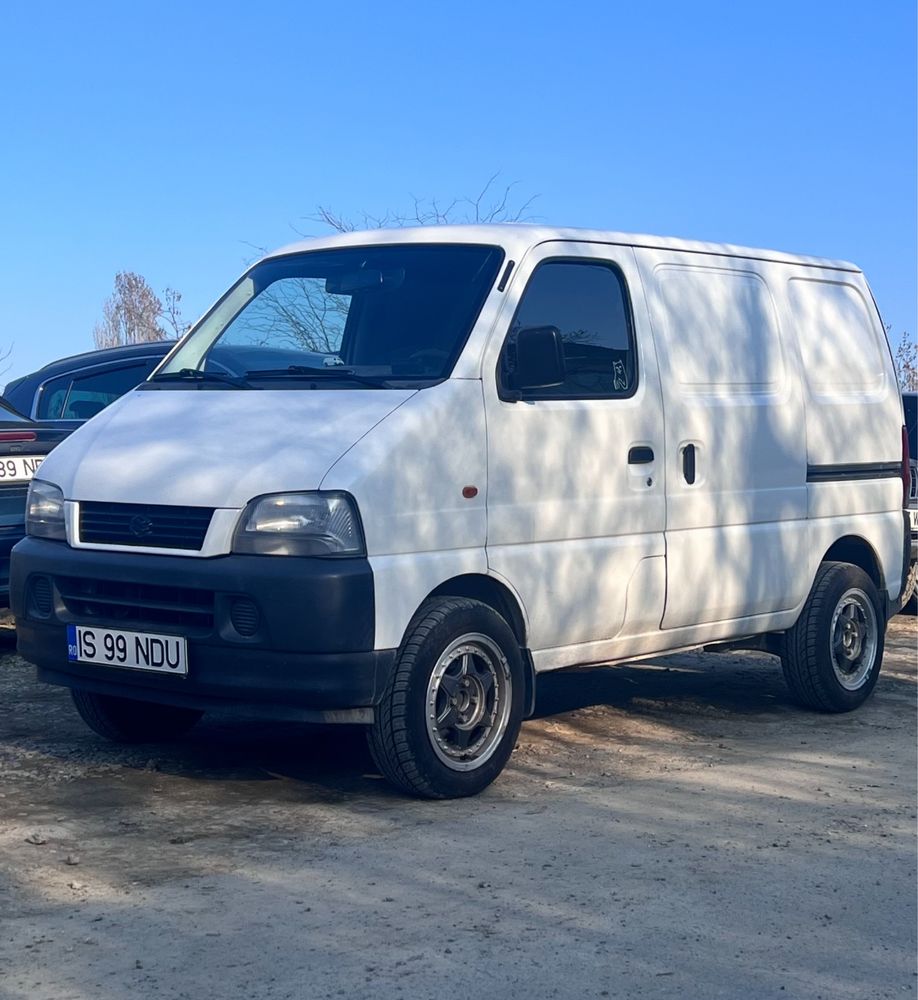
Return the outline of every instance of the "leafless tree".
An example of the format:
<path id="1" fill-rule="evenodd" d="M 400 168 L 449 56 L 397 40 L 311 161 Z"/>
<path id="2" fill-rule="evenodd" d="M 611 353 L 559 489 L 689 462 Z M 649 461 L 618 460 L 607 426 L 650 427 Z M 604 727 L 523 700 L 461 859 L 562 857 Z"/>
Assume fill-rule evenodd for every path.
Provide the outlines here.
<path id="1" fill-rule="evenodd" d="M 895 353 L 895 360 L 900 389 L 918 391 L 918 345 L 914 338 L 903 332 Z"/>
<path id="2" fill-rule="evenodd" d="M 103 304 L 103 319 L 93 329 L 93 337 L 96 348 L 102 348 L 167 339 L 171 335 L 170 330 L 178 337 L 184 330 L 179 308 L 181 294 L 170 289 L 165 290 L 166 306 L 142 276 L 132 272 L 118 272 L 115 277 L 113 294 Z"/>
<path id="3" fill-rule="evenodd" d="M 176 338 L 180 338 L 188 330 L 188 324 L 184 322 L 181 311 L 182 294 L 174 289 L 167 287 L 163 293 L 162 319 Z"/>
<path id="4" fill-rule="evenodd" d="M 320 223 L 337 232 L 344 233 L 364 229 L 369 229 L 466 223 L 472 224 L 525 222 L 533 219 L 530 210 L 537 196 L 532 196 L 517 205 L 512 202 L 516 183 L 499 186 L 500 173 L 494 173 L 475 196 L 455 197 L 447 201 L 437 198 L 420 198 L 412 196 L 413 208 L 407 213 L 388 211 L 380 215 L 363 212 L 354 217 L 348 217 L 326 206 L 318 206 L 314 215 L 308 217 L 310 221 Z M 301 235 L 307 234 L 295 230 Z"/>

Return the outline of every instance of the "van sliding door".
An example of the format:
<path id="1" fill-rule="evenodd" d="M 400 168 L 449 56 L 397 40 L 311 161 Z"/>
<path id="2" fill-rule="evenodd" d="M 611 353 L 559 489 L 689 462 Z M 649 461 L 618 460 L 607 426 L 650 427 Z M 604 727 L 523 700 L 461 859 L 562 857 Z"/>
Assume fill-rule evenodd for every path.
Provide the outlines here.
<path id="1" fill-rule="evenodd" d="M 782 278 L 781 264 L 696 253 L 640 249 L 636 253 L 648 301 L 664 390 L 667 477 L 666 516 L 667 589 L 663 626 L 664 630 L 768 614 L 796 606 L 806 553 L 806 438 L 801 386 L 771 292 Z"/>

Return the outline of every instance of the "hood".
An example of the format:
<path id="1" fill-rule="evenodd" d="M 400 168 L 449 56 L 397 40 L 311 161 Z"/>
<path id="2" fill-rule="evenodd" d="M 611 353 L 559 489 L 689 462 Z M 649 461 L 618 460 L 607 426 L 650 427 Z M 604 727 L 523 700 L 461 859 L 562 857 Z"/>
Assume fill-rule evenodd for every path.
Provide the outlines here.
<path id="1" fill-rule="evenodd" d="M 185 390 L 131 391 L 75 432 L 45 460 L 39 477 L 60 486 L 66 499 L 240 508 L 255 496 L 265 493 L 317 489 L 326 471 L 365 434 L 417 390 Z"/>

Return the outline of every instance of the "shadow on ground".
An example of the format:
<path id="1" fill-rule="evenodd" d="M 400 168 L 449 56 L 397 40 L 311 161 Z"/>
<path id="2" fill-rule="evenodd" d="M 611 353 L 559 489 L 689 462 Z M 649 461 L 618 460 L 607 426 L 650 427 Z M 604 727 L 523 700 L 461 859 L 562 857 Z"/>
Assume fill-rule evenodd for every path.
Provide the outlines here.
<path id="1" fill-rule="evenodd" d="M 231 713 L 210 713 L 183 740 L 169 744 L 126 746 L 111 745 L 88 730 L 75 713 L 66 691 L 28 682 L 31 668 L 16 658 L 26 689 L 13 692 L 8 704 L 27 694 L 27 700 L 38 700 L 42 711 L 12 712 L 0 717 L 0 739 L 6 746 L 71 765 L 84 761 L 89 768 L 115 766 L 217 782 L 262 782 L 280 778 L 305 783 L 333 794 L 361 793 L 388 798 L 394 794 L 377 776 L 361 727 L 325 726 L 270 721 Z M 790 702 L 777 658 L 761 654 L 688 653 L 627 666 L 569 670 L 541 675 L 535 717 L 522 726 L 521 745 L 536 739 L 550 755 L 550 743 L 654 741 L 663 729 L 671 740 L 705 738 L 713 720 L 719 730 L 726 725 L 761 726 L 780 721 L 810 726 L 816 718 L 831 725 L 850 717 L 815 716 Z M 895 675 L 881 677 L 877 697 L 914 696 L 914 679 Z M 775 752 L 784 747 L 785 734 L 775 731 Z M 517 752 L 510 764 L 524 765 Z"/>

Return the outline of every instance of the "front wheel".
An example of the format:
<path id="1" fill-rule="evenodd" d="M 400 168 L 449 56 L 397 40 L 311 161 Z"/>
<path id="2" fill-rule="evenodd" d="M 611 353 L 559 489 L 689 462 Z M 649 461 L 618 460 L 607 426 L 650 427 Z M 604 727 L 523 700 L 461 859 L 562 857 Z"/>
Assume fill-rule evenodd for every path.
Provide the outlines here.
<path id="1" fill-rule="evenodd" d="M 858 707 L 868 698 L 878 679 L 884 650 L 885 622 L 878 593 L 872 580 L 858 567 L 847 563 L 827 562 L 820 566 L 810 594 L 796 623 L 785 635 L 782 663 L 785 678 L 792 695 L 800 704 L 825 712 L 846 712 Z"/>
<path id="2" fill-rule="evenodd" d="M 84 722 L 99 735 L 118 743 L 143 743 L 164 742 L 178 738 L 193 726 L 202 716 L 204 712 L 178 707 L 111 696 L 74 688 L 71 692 L 73 703 Z"/>
<path id="3" fill-rule="evenodd" d="M 523 715 L 523 669 L 518 642 L 505 620 L 487 605 L 470 599 L 445 597 L 427 600 L 412 621 L 368 736 L 371 753 L 382 773 L 399 788 L 422 798 L 452 798 L 477 794 L 490 784 L 502 770 L 516 742 Z"/>

